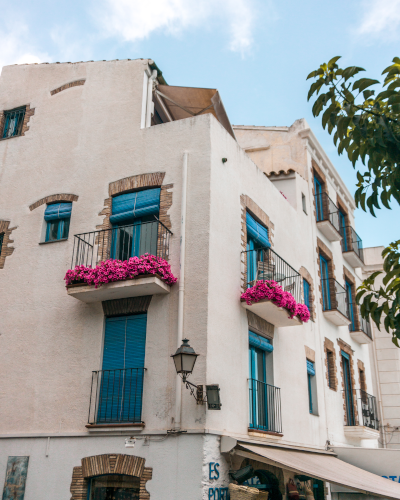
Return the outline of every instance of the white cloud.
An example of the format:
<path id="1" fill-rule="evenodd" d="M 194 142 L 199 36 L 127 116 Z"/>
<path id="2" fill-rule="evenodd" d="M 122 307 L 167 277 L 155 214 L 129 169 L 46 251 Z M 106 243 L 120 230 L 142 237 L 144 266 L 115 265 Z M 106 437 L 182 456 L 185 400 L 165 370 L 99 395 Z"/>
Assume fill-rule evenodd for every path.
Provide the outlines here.
<path id="1" fill-rule="evenodd" d="M 0 67 L 13 64 L 24 64 L 39 63 L 45 60 L 48 62 L 49 58 L 44 54 L 33 50 L 28 38 L 28 30 L 26 26 L 20 25 L 19 24 L 18 31 L 14 32 L 8 32 L 0 31 L 0 36 L 2 46 L 0 53 Z"/>
<path id="2" fill-rule="evenodd" d="M 229 32 L 229 47 L 232 51 L 243 52 L 249 49 L 253 41 L 252 32 L 256 11 L 255 0 L 103 0 L 96 12 L 96 18 L 101 23 L 105 35 L 121 37 L 125 41 L 138 41 L 146 38 L 151 34 L 158 32 L 166 32 L 173 35 L 178 35 L 183 31 L 192 28 L 202 28 L 209 30 L 216 26 L 212 22 L 217 19 L 219 28 Z"/>
<path id="3" fill-rule="evenodd" d="M 398 37 L 400 24 L 400 0 L 370 0 L 364 3 L 364 13 L 361 18 L 361 22 L 356 32 L 361 35 L 378 36 L 388 38 Z"/>

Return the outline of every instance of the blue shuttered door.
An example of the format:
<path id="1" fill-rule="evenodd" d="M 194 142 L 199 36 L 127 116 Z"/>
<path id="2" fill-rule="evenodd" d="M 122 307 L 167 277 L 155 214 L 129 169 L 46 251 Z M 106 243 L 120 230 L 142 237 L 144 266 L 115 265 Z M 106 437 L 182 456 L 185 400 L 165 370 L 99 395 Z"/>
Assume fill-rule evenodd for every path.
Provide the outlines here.
<path id="1" fill-rule="evenodd" d="M 106 319 L 102 373 L 98 406 L 98 422 L 141 422 L 143 372 L 145 356 L 146 327 L 147 314 Z"/>
<path id="2" fill-rule="evenodd" d="M 316 211 L 317 221 L 325 220 L 324 219 L 323 207 L 322 192 L 322 186 L 320 181 L 314 176 L 314 189 L 316 200 Z"/>
<path id="3" fill-rule="evenodd" d="M 345 395 L 346 403 L 346 408 L 347 426 L 355 426 L 354 410 L 353 395 L 353 390 L 351 376 L 350 361 L 350 357 L 345 351 L 341 351 L 342 358 L 342 362 L 344 378 Z"/>
<path id="4" fill-rule="evenodd" d="M 330 292 L 329 285 L 329 277 L 328 264 L 326 260 L 320 254 L 320 268 L 321 278 L 322 290 L 323 306 L 323 310 L 330 310 L 331 308 Z"/>
<path id="5" fill-rule="evenodd" d="M 349 326 L 350 331 L 355 331 L 354 312 L 352 298 L 352 292 L 351 285 L 350 283 L 346 281 L 345 283 L 347 299 L 347 302 L 349 318 L 351 322 Z"/>
<path id="6" fill-rule="evenodd" d="M 159 216 L 160 194 L 160 188 L 153 189 L 120 195 L 112 199 L 112 214 L 109 221 L 113 224 L 111 251 L 111 258 L 115 259 L 126 260 L 134 256 L 142 256 L 145 252 L 156 256 L 157 248 L 158 224 L 155 218 Z"/>

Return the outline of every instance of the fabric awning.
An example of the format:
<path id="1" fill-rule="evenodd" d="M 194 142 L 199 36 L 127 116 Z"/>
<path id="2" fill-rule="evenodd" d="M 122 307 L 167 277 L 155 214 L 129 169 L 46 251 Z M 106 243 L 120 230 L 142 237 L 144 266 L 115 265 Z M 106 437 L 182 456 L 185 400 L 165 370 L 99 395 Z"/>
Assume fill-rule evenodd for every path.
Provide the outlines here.
<path id="1" fill-rule="evenodd" d="M 234 132 L 217 89 L 183 87 L 164 85 L 159 84 L 155 92 L 157 98 L 162 100 L 163 105 L 164 105 L 173 121 L 203 114 L 210 113 L 216 118 L 232 137 L 236 140 Z"/>
<path id="2" fill-rule="evenodd" d="M 394 482 L 340 460 L 333 455 L 325 453 L 297 451 L 291 449 L 277 448 L 266 446 L 251 445 L 247 443 L 239 442 L 239 448 L 234 449 L 236 453 L 259 461 L 264 461 L 270 464 L 299 473 L 307 475 L 317 479 L 344 486 L 362 493 L 367 493 L 388 498 L 400 499 L 400 484 Z M 250 453 L 255 456 L 250 457 Z"/>

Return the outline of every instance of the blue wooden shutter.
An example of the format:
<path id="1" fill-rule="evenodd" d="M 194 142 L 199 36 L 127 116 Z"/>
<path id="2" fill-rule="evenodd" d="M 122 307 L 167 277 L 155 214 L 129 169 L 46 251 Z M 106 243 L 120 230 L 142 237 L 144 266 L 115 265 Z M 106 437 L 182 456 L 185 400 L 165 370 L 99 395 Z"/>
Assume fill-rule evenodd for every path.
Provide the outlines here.
<path id="1" fill-rule="evenodd" d="M 114 224 L 126 223 L 133 219 L 142 217 L 148 215 L 158 215 L 160 203 L 160 188 L 155 188 L 137 192 L 120 195 L 112 199 L 112 214 L 109 221 Z"/>
<path id="2" fill-rule="evenodd" d="M 273 347 L 268 339 L 265 338 L 251 331 L 249 331 L 249 345 L 255 347 L 264 351 L 271 352 L 273 351 Z"/>
<path id="3" fill-rule="evenodd" d="M 49 222 L 50 221 L 54 221 L 62 219 L 66 219 L 71 217 L 72 209 L 72 202 L 64 202 L 62 203 L 58 203 L 47 205 L 44 216 L 45 221 Z"/>
<path id="4" fill-rule="evenodd" d="M 308 282 L 304 279 L 303 280 L 303 284 L 304 298 L 304 302 L 305 304 L 308 308 L 310 311 L 310 286 Z"/>
<path id="5" fill-rule="evenodd" d="M 247 233 L 248 237 L 252 239 L 255 242 L 262 247 L 269 247 L 271 246 L 269 242 L 268 233 L 268 229 L 263 226 L 259 223 L 246 211 L 246 219 Z"/>
<path id="6" fill-rule="evenodd" d="M 147 314 L 112 318 L 106 318 L 106 322 L 103 357 L 103 373 L 101 383 L 98 409 L 98 422 L 137 422 L 141 421 L 143 383 L 143 372 L 145 356 Z"/>
<path id="7" fill-rule="evenodd" d="M 308 360 L 307 361 L 307 373 L 311 375 L 311 376 L 315 376 L 315 372 L 314 363 L 312 361 Z"/>

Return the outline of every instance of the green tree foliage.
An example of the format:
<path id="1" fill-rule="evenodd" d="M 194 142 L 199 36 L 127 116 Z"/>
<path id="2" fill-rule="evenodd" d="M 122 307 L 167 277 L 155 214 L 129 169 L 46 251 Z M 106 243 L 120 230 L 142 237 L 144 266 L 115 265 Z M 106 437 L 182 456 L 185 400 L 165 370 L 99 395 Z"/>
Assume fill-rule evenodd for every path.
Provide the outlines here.
<path id="1" fill-rule="evenodd" d="M 338 66 L 337 62 L 341 57 L 335 57 L 309 74 L 307 79 L 314 79 L 308 94 L 308 101 L 315 95 L 315 101 L 312 109 L 314 117 L 322 114 L 322 126 L 332 135 L 339 154 L 345 151 L 354 168 L 358 167 L 355 200 L 358 206 L 376 216 L 375 211 L 383 206 L 389 209 L 394 201 L 400 204 L 400 58 L 395 57 L 392 62 L 381 74 L 386 76 L 378 94 L 370 88 L 381 83 L 377 80 L 368 78 L 354 78 L 365 69 L 354 66 L 343 69 Z M 374 273 L 363 282 L 356 297 L 363 317 L 372 319 L 379 329 L 382 315 L 385 314 L 384 327 L 392 335 L 393 342 L 399 347 L 400 331 L 400 239 L 387 247 L 382 254 L 384 258 L 383 286 L 376 286 L 376 278 L 381 272 Z"/>

